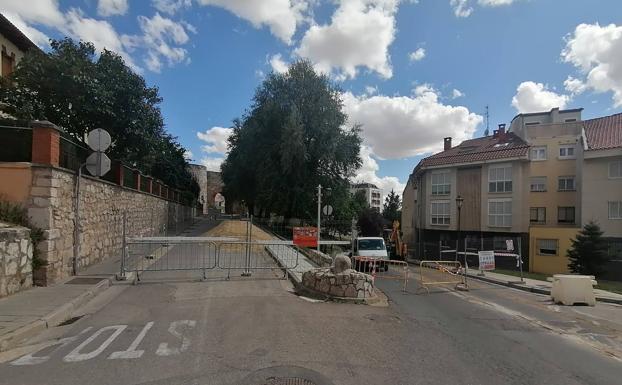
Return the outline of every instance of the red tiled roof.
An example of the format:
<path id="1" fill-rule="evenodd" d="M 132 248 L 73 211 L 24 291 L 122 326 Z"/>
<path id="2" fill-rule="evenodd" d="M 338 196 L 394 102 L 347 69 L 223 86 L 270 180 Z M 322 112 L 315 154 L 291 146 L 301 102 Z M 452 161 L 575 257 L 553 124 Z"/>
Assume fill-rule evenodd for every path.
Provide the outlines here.
<path id="1" fill-rule="evenodd" d="M 595 150 L 617 148 L 622 147 L 622 113 L 617 114 L 583 121 L 585 133 L 587 141 L 588 150 Z"/>
<path id="2" fill-rule="evenodd" d="M 425 167 L 434 166 L 467 163 L 472 163 L 500 159 L 523 157 L 528 155 L 529 145 L 513 133 L 507 133 L 503 136 L 497 137 L 491 136 L 483 137 L 464 141 L 459 145 L 448 150 L 437 153 L 421 160 L 415 170 L 415 174 L 420 169 Z"/>

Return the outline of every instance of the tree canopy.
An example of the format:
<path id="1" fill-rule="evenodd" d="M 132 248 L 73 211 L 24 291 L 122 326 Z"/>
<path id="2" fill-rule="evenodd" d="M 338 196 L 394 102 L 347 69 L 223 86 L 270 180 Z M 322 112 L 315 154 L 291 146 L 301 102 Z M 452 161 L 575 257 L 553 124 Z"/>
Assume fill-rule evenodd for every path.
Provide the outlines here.
<path id="1" fill-rule="evenodd" d="M 331 83 L 327 76 L 316 73 L 310 62 L 302 60 L 293 63 L 285 74 L 271 73 L 256 91 L 251 108 L 243 117 L 234 121 L 232 134 L 229 139 L 229 153 L 222 166 L 222 173 L 227 199 L 244 201 L 251 210 L 259 209 L 265 213 L 274 213 L 291 218 L 313 218 L 315 214 L 317 184 L 331 189 L 331 203 L 335 208 L 335 216 L 349 215 L 349 204 L 343 204 L 344 199 L 349 199 L 349 179 L 361 164 L 359 153 L 361 141 L 359 127 L 344 128 L 347 118 L 342 109 L 340 90 Z"/>
<path id="2" fill-rule="evenodd" d="M 385 199 L 384 205 L 383 206 L 383 210 L 382 214 L 384 218 L 392 223 L 393 221 L 401 219 L 401 199 L 399 195 L 394 192 L 392 189 Z"/>
<path id="3" fill-rule="evenodd" d="M 590 221 L 580 230 L 575 239 L 571 240 L 571 247 L 567 252 L 569 262 L 568 266 L 571 272 L 575 273 L 598 276 L 603 273 L 603 266 L 607 260 L 607 244 L 603 237 L 603 232 L 600 228 L 597 223 Z"/>
<path id="4" fill-rule="evenodd" d="M 107 153 L 114 159 L 119 160 L 186 192 L 186 199 L 189 191 L 195 197 L 199 189 L 189 173 L 184 155 L 185 149 L 164 128 L 164 122 L 159 106 L 162 100 L 156 87 L 149 87 L 141 76 L 132 71 L 116 53 L 105 50 L 98 55 L 92 43 L 84 42 L 77 43 L 67 38 L 59 41 L 51 41 L 51 51 L 47 53 L 31 49 L 18 64 L 16 69 L 8 79 L 2 79 L 0 90 L 0 101 L 8 105 L 7 112 L 18 119 L 33 120 L 48 120 L 59 126 L 76 141 L 84 143 L 85 134 L 95 128 L 104 128 L 112 135 L 113 144 Z"/>

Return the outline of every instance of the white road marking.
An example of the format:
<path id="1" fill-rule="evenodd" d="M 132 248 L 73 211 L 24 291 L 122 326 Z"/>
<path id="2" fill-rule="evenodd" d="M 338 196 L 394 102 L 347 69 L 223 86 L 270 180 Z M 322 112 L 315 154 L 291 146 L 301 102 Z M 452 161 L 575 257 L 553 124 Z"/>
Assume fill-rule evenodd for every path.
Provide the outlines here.
<path id="1" fill-rule="evenodd" d="M 108 359 L 127 359 L 140 358 L 143 354 L 145 350 L 136 350 L 136 349 L 142 341 L 146 335 L 147 331 L 153 326 L 154 322 L 152 321 L 147 323 L 135 339 L 128 348 L 127 350 L 123 351 L 118 351 L 114 352 L 109 355 Z"/>
<path id="2" fill-rule="evenodd" d="M 47 348 L 57 345 L 59 345 L 54 351 L 65 346 L 70 343 L 76 340 L 78 337 L 92 329 L 92 327 L 88 327 L 77 335 L 70 337 L 63 338 L 59 340 L 53 341 L 49 341 L 46 343 L 42 344 L 40 348 L 33 352 L 29 354 L 23 356 L 11 362 L 10 365 L 20 366 L 25 365 L 34 365 L 44 363 L 50 359 L 50 355 L 44 356 L 33 356 L 38 352 Z"/>
<path id="3" fill-rule="evenodd" d="M 176 355 L 188 349 L 190 345 L 190 341 L 187 337 L 182 334 L 180 329 L 185 326 L 188 328 L 194 328 L 197 322 L 193 320 L 181 320 L 179 321 L 173 321 L 168 329 L 169 333 L 181 340 L 181 346 L 178 348 L 170 348 L 167 343 L 161 343 L 156 351 L 156 355 L 161 356 L 165 356 Z"/>
<path id="4" fill-rule="evenodd" d="M 127 326 L 128 325 L 114 325 L 101 328 L 90 337 L 68 354 L 63 359 L 64 362 L 77 362 L 92 359 L 102 353 Z M 80 353 L 81 350 L 103 333 L 110 330 L 115 330 L 98 348 L 88 353 Z"/>

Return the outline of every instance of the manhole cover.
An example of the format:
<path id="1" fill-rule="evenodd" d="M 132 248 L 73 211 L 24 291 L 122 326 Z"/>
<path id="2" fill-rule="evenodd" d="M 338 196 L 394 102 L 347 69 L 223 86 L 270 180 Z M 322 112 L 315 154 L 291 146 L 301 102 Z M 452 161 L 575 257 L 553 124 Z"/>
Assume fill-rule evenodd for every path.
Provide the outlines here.
<path id="1" fill-rule="evenodd" d="M 88 277 L 78 277 L 80 278 L 75 278 L 65 283 L 65 284 L 82 285 L 93 285 L 98 283 L 102 281 L 103 280 L 102 278 Z"/>
<path id="2" fill-rule="evenodd" d="M 273 378 L 267 379 L 263 385 L 317 385 L 316 383 L 309 380 L 303 378 L 293 377 L 281 377 L 279 378 Z"/>

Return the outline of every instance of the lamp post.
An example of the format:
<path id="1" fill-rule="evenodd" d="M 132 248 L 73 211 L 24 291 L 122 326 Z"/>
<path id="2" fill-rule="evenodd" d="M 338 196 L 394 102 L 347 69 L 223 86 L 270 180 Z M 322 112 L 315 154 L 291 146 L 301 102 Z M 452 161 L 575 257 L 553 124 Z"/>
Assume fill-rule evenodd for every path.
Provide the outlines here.
<path id="1" fill-rule="evenodd" d="M 457 230 L 458 232 L 457 236 L 456 255 L 456 260 L 460 252 L 461 226 L 461 211 L 464 200 L 459 194 L 455 200 L 458 213 L 457 218 Z M 464 258 L 464 284 L 466 288 L 467 283 L 466 281 L 467 277 L 467 272 L 466 270 L 467 266 L 466 253 L 465 249 Z"/>
<path id="2" fill-rule="evenodd" d="M 321 193 L 322 187 L 320 183 L 317 188 L 317 239 L 317 243 L 316 247 L 318 252 L 320 252 L 320 229 L 321 223 L 320 225 L 321 217 L 321 205 L 322 191 Z"/>

